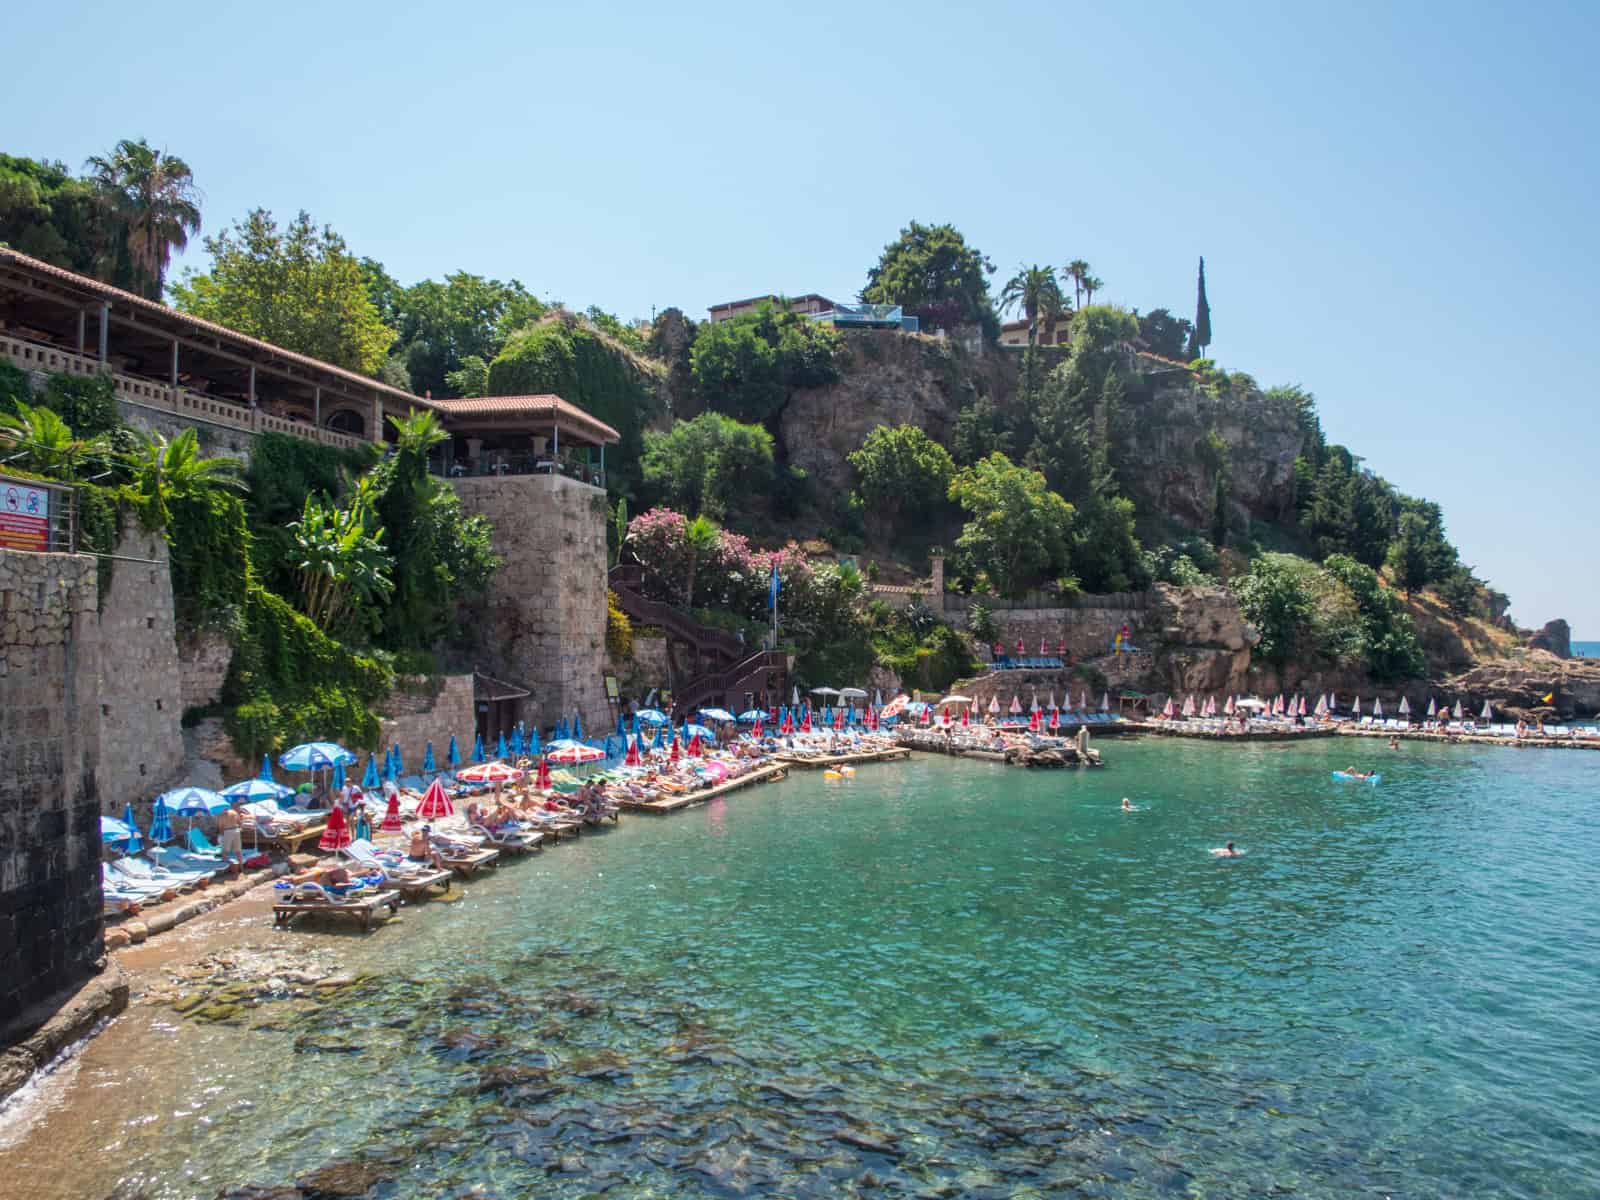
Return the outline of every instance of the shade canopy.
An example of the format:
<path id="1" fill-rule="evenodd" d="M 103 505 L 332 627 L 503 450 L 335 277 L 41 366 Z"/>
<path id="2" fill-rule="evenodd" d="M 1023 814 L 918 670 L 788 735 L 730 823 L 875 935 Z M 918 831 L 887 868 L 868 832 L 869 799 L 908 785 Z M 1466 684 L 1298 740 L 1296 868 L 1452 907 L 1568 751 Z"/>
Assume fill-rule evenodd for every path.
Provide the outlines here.
<path id="1" fill-rule="evenodd" d="M 308 771 L 331 769 L 336 763 L 351 764 L 357 762 L 357 756 L 336 743 L 326 742 L 312 742 L 295 746 L 279 757 L 279 765 L 289 770 Z"/>
<path id="2" fill-rule="evenodd" d="M 714 721 L 726 723 L 734 722 L 737 718 L 730 712 L 721 708 L 703 708 L 698 710 L 700 715 L 705 718 Z"/>
<path id="3" fill-rule="evenodd" d="M 503 784 L 520 780 L 525 775 L 523 771 L 500 762 L 489 762 L 484 764 L 478 764 L 465 768 L 457 773 L 458 780 L 471 783 Z"/>
<path id="4" fill-rule="evenodd" d="M 293 795 L 293 789 L 270 780 L 257 777 L 238 782 L 223 789 L 220 795 L 229 802 L 240 801 L 248 802 L 253 801 L 282 799 Z"/>
<path id="5" fill-rule="evenodd" d="M 602 750 L 573 741 L 568 740 L 563 742 L 556 748 L 552 749 L 548 755 L 549 761 L 562 765 L 587 763 L 601 760 L 606 757 Z"/>
<path id="6" fill-rule="evenodd" d="M 838 694 L 843 698 L 852 699 L 865 699 L 868 693 L 863 689 L 852 687 L 848 687 L 840 690 Z"/>
<path id="7" fill-rule="evenodd" d="M 818 687 L 810 689 L 810 694 L 814 695 L 833 696 L 837 696 L 841 694 L 838 690 L 830 687 Z"/>
<path id="8" fill-rule="evenodd" d="M 436 819 L 454 814 L 454 807 L 440 780 L 435 779 L 426 790 L 417 810 L 417 815 L 424 819 Z"/>
<path id="9" fill-rule="evenodd" d="M 161 799 L 169 811 L 181 815 L 217 814 L 229 808 L 229 800 L 219 793 L 210 789 L 195 787 L 184 787 L 162 794 Z"/>
<path id="10" fill-rule="evenodd" d="M 114 845 L 125 842 L 137 836 L 136 831 L 123 822 L 113 818 L 101 816 L 100 821 L 101 834 L 103 842 Z"/>
<path id="11" fill-rule="evenodd" d="M 638 711 L 637 716 L 638 720 L 649 724 L 658 726 L 664 724 L 668 721 L 666 714 L 656 709 L 646 708 Z"/>

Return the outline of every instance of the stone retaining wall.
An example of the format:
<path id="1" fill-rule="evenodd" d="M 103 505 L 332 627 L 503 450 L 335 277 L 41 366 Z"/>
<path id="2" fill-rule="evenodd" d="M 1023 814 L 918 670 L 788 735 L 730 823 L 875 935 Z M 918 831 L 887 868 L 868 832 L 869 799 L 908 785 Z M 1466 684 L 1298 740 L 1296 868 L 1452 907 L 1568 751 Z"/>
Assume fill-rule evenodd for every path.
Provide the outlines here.
<path id="1" fill-rule="evenodd" d="M 175 615 L 167 543 L 161 534 L 144 532 L 135 525 L 125 531 L 116 551 L 123 559 L 153 560 L 148 562 L 117 561 L 100 613 L 99 663 L 100 747 L 98 790 L 104 813 L 117 815 L 128 801 L 148 801 L 172 783 L 184 764 L 180 722 L 184 705 L 175 628 Z"/>
<path id="2" fill-rule="evenodd" d="M 0 551 L 0 965 L 0 1044 L 10 1043 L 26 1011 L 92 975 L 102 954 L 98 767 L 100 759 L 99 670 L 100 631 L 95 560 L 87 556 Z"/>
<path id="3" fill-rule="evenodd" d="M 464 755 L 471 747 L 475 728 L 473 675 L 443 676 L 424 688 L 398 689 L 376 707 L 381 727 L 380 743 L 385 748 L 398 743 L 407 772 L 419 771 L 429 741 L 433 741 L 436 763 L 443 766 L 450 735 L 455 734 Z"/>
<path id="4" fill-rule="evenodd" d="M 226 638 L 216 632 L 189 636 L 180 643 L 178 653 L 181 704 L 184 709 L 209 706 L 219 702 L 233 655 L 233 648 Z"/>

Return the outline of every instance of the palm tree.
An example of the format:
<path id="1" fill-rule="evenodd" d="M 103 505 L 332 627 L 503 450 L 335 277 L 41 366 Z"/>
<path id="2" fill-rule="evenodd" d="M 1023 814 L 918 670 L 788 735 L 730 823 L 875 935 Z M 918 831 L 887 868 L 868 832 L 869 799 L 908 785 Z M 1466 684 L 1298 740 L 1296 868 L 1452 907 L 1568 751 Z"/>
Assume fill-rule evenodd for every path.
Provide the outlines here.
<path id="1" fill-rule="evenodd" d="M 1019 265 L 1019 272 L 1004 285 L 999 298 L 1001 312 L 1020 307 L 1028 320 L 1030 345 L 1036 337 L 1037 317 L 1041 311 L 1059 311 L 1061 304 L 1060 288 L 1055 275 L 1051 269 L 1036 264 L 1031 267 Z"/>
<path id="2" fill-rule="evenodd" d="M 1083 282 L 1085 278 L 1090 276 L 1091 271 L 1090 264 L 1080 258 L 1067 263 L 1062 272 L 1073 281 L 1075 307 L 1082 307 L 1082 298 Z"/>
<path id="3" fill-rule="evenodd" d="M 1040 315 L 1046 345 L 1056 345 L 1056 330 L 1062 318 L 1071 312 L 1071 304 L 1058 286 L 1041 302 Z"/>
<path id="4" fill-rule="evenodd" d="M 117 143 L 109 157 L 94 156 L 87 160 L 92 182 L 100 189 L 123 229 L 128 257 L 141 292 L 151 299 L 159 299 L 173 251 L 186 248 L 189 237 L 201 228 L 200 198 L 189 166 L 181 159 L 151 147 L 143 138 L 136 142 L 125 139 Z"/>
<path id="5" fill-rule="evenodd" d="M 1103 280 L 1091 274 L 1086 274 L 1080 283 L 1083 289 L 1085 304 L 1092 303 L 1093 294 L 1104 286 Z"/>
<path id="6" fill-rule="evenodd" d="M 0 415 L 0 448 L 11 452 L 5 461 L 53 478 L 69 481 L 78 479 L 80 470 L 88 458 L 106 453 L 110 444 L 103 435 L 88 439 L 79 439 L 56 411 L 42 405 L 36 407 L 17 399 L 14 414 Z"/>
<path id="7" fill-rule="evenodd" d="M 132 477 L 128 490 L 148 526 L 165 527 L 171 518 L 170 503 L 174 500 L 195 497 L 211 491 L 224 489 L 244 491 L 248 488 L 241 476 L 243 465 L 239 460 L 225 457 L 211 458 L 202 457 L 196 431 L 191 428 L 183 431 L 170 441 L 163 434 L 134 431 L 135 448 L 123 457 Z"/>
<path id="8" fill-rule="evenodd" d="M 686 607 L 692 607 L 696 572 L 701 556 L 710 552 L 716 548 L 721 532 L 717 525 L 703 514 L 686 523 L 684 539 L 688 555 L 685 601 Z"/>

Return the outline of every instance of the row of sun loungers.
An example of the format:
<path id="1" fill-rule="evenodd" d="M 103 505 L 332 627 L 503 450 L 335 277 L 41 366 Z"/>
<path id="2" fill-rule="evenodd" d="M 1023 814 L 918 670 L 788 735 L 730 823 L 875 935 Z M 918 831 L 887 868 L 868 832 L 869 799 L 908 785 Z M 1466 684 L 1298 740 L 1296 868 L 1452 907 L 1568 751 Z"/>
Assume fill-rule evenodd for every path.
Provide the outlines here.
<path id="1" fill-rule="evenodd" d="M 108 914 L 121 913 L 141 905 L 202 886 L 227 870 L 229 865 L 225 859 L 167 846 L 151 848 L 149 856 L 127 855 L 102 864 L 102 876 L 104 909 Z"/>

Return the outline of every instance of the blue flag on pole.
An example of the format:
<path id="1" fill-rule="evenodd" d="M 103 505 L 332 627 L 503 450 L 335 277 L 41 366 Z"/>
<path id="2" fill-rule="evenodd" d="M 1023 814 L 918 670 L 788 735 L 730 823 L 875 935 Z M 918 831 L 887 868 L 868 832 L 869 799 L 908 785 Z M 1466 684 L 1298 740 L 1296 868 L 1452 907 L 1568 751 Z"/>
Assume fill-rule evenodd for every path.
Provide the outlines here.
<path id="1" fill-rule="evenodd" d="M 772 564 L 769 585 L 769 609 L 775 610 L 779 593 L 782 585 L 776 560 Z"/>

